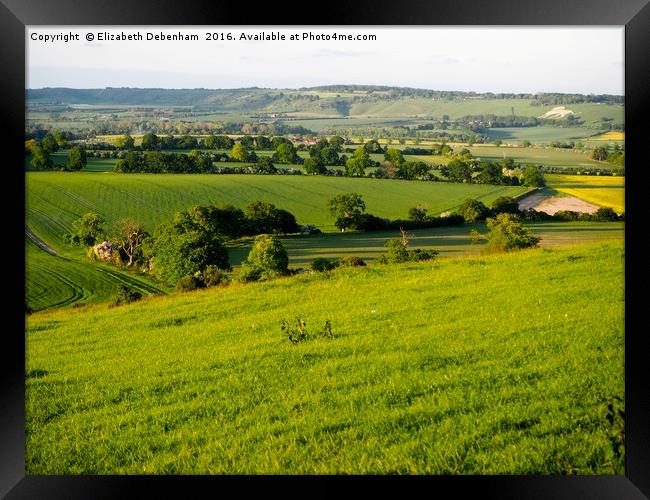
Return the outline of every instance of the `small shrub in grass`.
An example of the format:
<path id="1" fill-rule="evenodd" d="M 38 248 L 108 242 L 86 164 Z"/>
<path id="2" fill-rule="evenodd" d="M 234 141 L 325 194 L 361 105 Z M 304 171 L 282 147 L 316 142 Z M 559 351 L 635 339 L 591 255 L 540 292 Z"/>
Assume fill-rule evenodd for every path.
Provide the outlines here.
<path id="1" fill-rule="evenodd" d="M 337 263 L 324 258 L 315 258 L 311 264 L 311 268 L 313 271 L 322 272 L 331 270 L 337 267 Z"/>
<path id="2" fill-rule="evenodd" d="M 609 438 L 615 460 L 612 467 L 616 474 L 624 474 L 625 452 L 625 411 L 624 402 L 622 398 L 618 396 L 613 396 L 606 399 L 606 418 L 609 424 Z"/>
<path id="3" fill-rule="evenodd" d="M 307 337 L 306 322 L 301 318 L 296 316 L 294 324 L 284 319 L 281 322 L 281 330 L 291 343 L 296 344 L 306 339 Z"/>
<path id="4" fill-rule="evenodd" d="M 328 318 L 325 322 L 323 329 L 321 332 L 321 337 L 329 339 L 334 337 L 332 336 L 334 336 L 331 325 L 331 322 Z"/>
<path id="5" fill-rule="evenodd" d="M 134 302 L 139 300 L 143 297 L 141 293 L 126 286 L 121 285 L 118 289 L 116 294 L 111 304 L 113 306 L 117 306 Z"/>
<path id="6" fill-rule="evenodd" d="M 186 276 L 177 281 L 175 288 L 175 291 L 183 292 L 188 291 L 199 289 L 205 287 L 203 280 L 199 277 L 192 275 Z"/>
<path id="7" fill-rule="evenodd" d="M 306 326 L 306 322 L 300 317 L 298 315 L 293 323 L 285 319 L 281 320 L 281 330 L 291 343 L 296 344 L 309 338 Z M 332 330 L 331 321 L 327 318 L 322 329 L 319 333 L 318 336 L 322 338 L 329 339 L 333 338 L 334 334 Z"/>
<path id="8" fill-rule="evenodd" d="M 345 256 L 339 258 L 338 263 L 338 267 L 362 267 L 367 265 L 360 257 L 354 256 Z"/>
<path id="9" fill-rule="evenodd" d="M 435 259 L 439 254 L 439 252 L 435 250 L 431 250 L 419 248 L 414 248 L 416 249 L 409 250 L 409 260 L 416 262 L 422 261 L 431 260 Z"/>

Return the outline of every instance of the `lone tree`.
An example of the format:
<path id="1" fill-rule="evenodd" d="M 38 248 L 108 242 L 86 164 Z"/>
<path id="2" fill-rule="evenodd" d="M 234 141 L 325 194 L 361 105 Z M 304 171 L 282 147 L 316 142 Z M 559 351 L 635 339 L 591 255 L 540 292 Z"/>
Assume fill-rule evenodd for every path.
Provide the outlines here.
<path id="1" fill-rule="evenodd" d="M 366 207 L 361 195 L 354 193 L 347 193 L 338 195 L 328 201 L 327 206 L 327 211 L 335 220 L 335 226 L 343 232 L 349 228 L 356 228 L 362 221 L 362 217 Z"/>
<path id="2" fill-rule="evenodd" d="M 85 214 L 80 218 L 73 222 L 71 232 L 64 235 L 65 240 L 74 245 L 80 245 L 89 246 L 93 245 L 101 239 L 104 234 L 103 225 L 105 222 L 103 218 L 97 213 L 90 212 Z"/>
<path id="3" fill-rule="evenodd" d="M 520 219 L 517 215 L 506 213 L 502 213 L 493 218 L 487 218 L 487 225 L 489 232 L 485 236 L 474 233 L 472 239 L 486 239 L 487 241 L 484 251 L 489 253 L 494 252 L 508 251 L 533 247 L 537 247 L 540 239 L 534 235 L 528 228 L 523 225 Z"/>
<path id="4" fill-rule="evenodd" d="M 86 166 L 86 154 L 85 149 L 79 146 L 74 146 L 76 147 L 71 148 L 68 154 L 68 158 L 66 166 L 68 170 L 78 171 L 82 169 Z"/>
<path id="5" fill-rule="evenodd" d="M 352 157 L 346 163 L 346 173 L 350 176 L 363 176 L 365 173 L 365 169 L 370 166 L 370 157 L 367 149 L 363 147 L 358 147 L 354 152 Z"/>
<path id="6" fill-rule="evenodd" d="M 48 153 L 56 152 L 59 148 L 59 145 L 52 133 L 47 133 L 41 141 L 41 147 Z"/>
<path id="7" fill-rule="evenodd" d="M 248 149 L 246 145 L 242 142 L 238 142 L 234 144 L 231 150 L 231 156 L 234 160 L 242 162 L 253 162 L 257 160 L 256 154 Z"/>
<path id="8" fill-rule="evenodd" d="M 318 159 L 312 158 L 306 158 L 303 163 L 304 169 L 307 174 L 314 175 L 323 174 L 327 173 L 327 168 Z"/>
<path id="9" fill-rule="evenodd" d="M 299 232 L 300 228 L 296 221 L 295 216 L 286 210 L 280 209 L 271 203 L 259 201 L 255 201 L 245 208 L 245 230 L 250 234 L 263 234 L 280 233 L 285 234 Z"/>
<path id="10" fill-rule="evenodd" d="M 130 266 L 142 255 L 141 249 L 144 239 L 149 236 L 139 223 L 131 219 L 123 219 L 117 222 L 117 229 L 115 237 L 113 238 L 127 258 L 127 265 Z"/>
<path id="11" fill-rule="evenodd" d="M 292 143 L 288 142 L 286 143 L 279 144 L 273 156 L 273 161 L 282 164 L 294 164 L 299 163 L 300 159 Z"/>
<path id="12" fill-rule="evenodd" d="M 240 270 L 240 279 L 243 281 L 253 281 L 270 279 L 289 274 L 288 265 L 288 255 L 280 240 L 274 236 L 263 234 L 256 237 L 246 260 L 242 264 Z"/>
<path id="13" fill-rule="evenodd" d="M 225 245 L 223 236 L 216 230 L 216 226 L 210 218 L 204 217 L 205 211 L 200 207 L 195 206 L 185 211 L 175 213 L 171 221 L 161 224 L 154 233 L 153 241 L 148 246 L 148 257 L 153 257 L 152 264 L 153 274 L 163 281 L 171 285 L 186 276 L 201 272 L 209 265 L 213 265 L 221 269 L 230 269 L 227 249 Z"/>
<path id="14" fill-rule="evenodd" d="M 385 160 L 392 163 L 396 167 L 400 167 L 405 161 L 402 151 L 398 149 L 394 148 L 388 148 L 384 156 Z"/>
<path id="15" fill-rule="evenodd" d="M 159 138 L 155 134 L 151 133 L 147 133 L 142 136 L 141 149 L 149 151 L 159 149 Z"/>
<path id="16" fill-rule="evenodd" d="M 441 169 L 442 173 L 452 182 L 471 182 L 471 174 L 472 172 L 470 164 L 462 158 L 453 158 L 446 166 Z"/>

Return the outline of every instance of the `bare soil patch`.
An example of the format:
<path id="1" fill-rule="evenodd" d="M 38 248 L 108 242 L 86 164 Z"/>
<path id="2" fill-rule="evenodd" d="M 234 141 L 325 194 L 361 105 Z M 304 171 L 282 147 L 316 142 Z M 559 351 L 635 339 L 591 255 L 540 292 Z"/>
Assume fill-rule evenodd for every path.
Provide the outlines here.
<path id="1" fill-rule="evenodd" d="M 559 211 L 571 211 L 585 213 L 593 213 L 597 211 L 599 206 L 587 202 L 581 199 L 571 196 L 555 196 L 542 192 L 536 192 L 519 200 L 519 210 L 525 210 L 531 208 L 552 215 Z"/>

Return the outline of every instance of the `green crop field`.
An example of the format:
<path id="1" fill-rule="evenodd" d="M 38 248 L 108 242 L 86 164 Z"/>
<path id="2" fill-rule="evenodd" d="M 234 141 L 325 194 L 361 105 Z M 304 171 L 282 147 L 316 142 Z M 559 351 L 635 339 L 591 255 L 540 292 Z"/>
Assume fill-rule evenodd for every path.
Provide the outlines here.
<path id="1" fill-rule="evenodd" d="M 554 167 L 586 167 L 606 169 L 620 170 L 621 167 L 605 162 L 594 160 L 590 158 L 590 151 L 582 152 L 567 149 L 535 147 L 524 148 L 519 147 L 472 146 L 468 148 L 473 155 L 483 160 L 501 160 L 505 158 L 511 158 L 517 163 L 539 165 Z"/>
<path id="2" fill-rule="evenodd" d="M 26 177 L 27 223 L 37 236 L 53 246 L 61 245 L 61 235 L 68 230 L 74 220 L 90 210 L 105 217 L 110 224 L 124 217 L 134 217 L 150 229 L 169 217 L 176 211 L 185 209 L 194 204 L 212 204 L 231 203 L 242 208 L 256 200 L 268 201 L 293 213 L 300 224 L 314 224 L 325 230 L 334 230 L 333 221 L 327 216 L 325 208 L 327 200 L 339 193 L 354 192 L 361 194 L 366 202 L 368 212 L 383 217 L 406 218 L 408 209 L 418 203 L 427 203 L 431 214 L 437 214 L 455 208 L 467 198 L 477 198 L 488 204 L 499 196 L 517 196 L 527 192 L 529 188 L 510 186 L 476 185 L 411 181 L 313 176 L 286 176 L 171 174 L 165 175 L 145 174 L 28 172 Z"/>
<path id="3" fill-rule="evenodd" d="M 551 143 L 555 141 L 561 141 L 565 142 L 572 141 L 576 142 L 583 141 L 592 136 L 597 136 L 601 131 L 597 129 L 593 129 L 574 127 L 535 126 L 537 127 L 519 127 L 497 128 L 488 128 L 486 134 L 493 140 L 500 139 L 505 142 L 521 142 L 528 139 L 531 143 Z"/>
<path id="4" fill-rule="evenodd" d="M 145 299 L 135 304 L 110 309 L 105 305 L 37 313 L 27 316 L 26 351 L 26 467 L 27 474 L 380 473 L 467 474 L 622 474 L 623 458 L 616 453 L 606 409 L 611 397 L 624 397 L 623 246 L 620 241 L 562 248 L 535 249 L 506 255 L 454 258 L 428 263 L 339 269 L 327 275 L 304 275 L 267 282 Z M 280 331 L 280 319 L 303 318 L 310 337 L 292 345 Z M 317 336 L 325 321 L 331 320 L 333 339 Z"/>

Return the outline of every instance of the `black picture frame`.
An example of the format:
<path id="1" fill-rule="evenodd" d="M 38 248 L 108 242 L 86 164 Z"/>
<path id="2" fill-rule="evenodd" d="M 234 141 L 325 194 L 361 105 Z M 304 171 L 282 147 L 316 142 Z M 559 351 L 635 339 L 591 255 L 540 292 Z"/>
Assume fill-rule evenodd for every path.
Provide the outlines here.
<path id="1" fill-rule="evenodd" d="M 25 356 L 23 305 L 17 290 L 24 290 L 24 265 L 7 266 L 6 273 L 11 273 L 13 302 L 4 304 L 14 322 L 5 324 L 0 363 L 0 495 L 9 498 L 109 498 L 136 496 L 188 497 L 187 488 L 206 487 L 211 496 L 224 494 L 224 487 L 236 487 L 239 496 L 263 489 L 264 495 L 338 496 L 362 488 L 363 495 L 411 495 L 417 489 L 427 496 L 442 496 L 443 492 L 453 492 L 454 497 L 473 492 L 487 498 L 614 499 L 650 497 L 650 372 L 644 342 L 644 291 L 647 254 L 640 238 L 647 211 L 642 208 L 641 186 L 647 185 L 649 167 L 645 165 L 643 127 L 650 114 L 650 7 L 647 0 L 612 1 L 608 0 L 508 0 L 445 2 L 439 0 L 399 2 L 368 0 L 324 6 L 313 11 L 304 3 L 269 4 L 246 8 L 242 4 L 202 0 L 189 2 L 145 0 L 78 1 L 74 0 L 0 0 L 0 47 L 2 132 L 9 145 L 4 156 L 5 169 L 13 172 L 11 198 L 5 195 L 7 235 L 21 232 L 18 204 L 24 203 L 24 174 L 18 166 L 23 164 L 25 73 L 25 25 L 356 25 L 545 25 L 594 25 L 625 26 L 625 110 L 627 163 L 632 166 L 626 173 L 625 287 L 626 291 L 625 329 L 626 439 L 626 476 L 448 476 L 388 478 L 380 477 L 294 477 L 260 476 L 249 477 L 123 476 L 25 476 L 24 360 Z M 12 262 L 25 262 L 21 245 L 17 245 Z"/>

